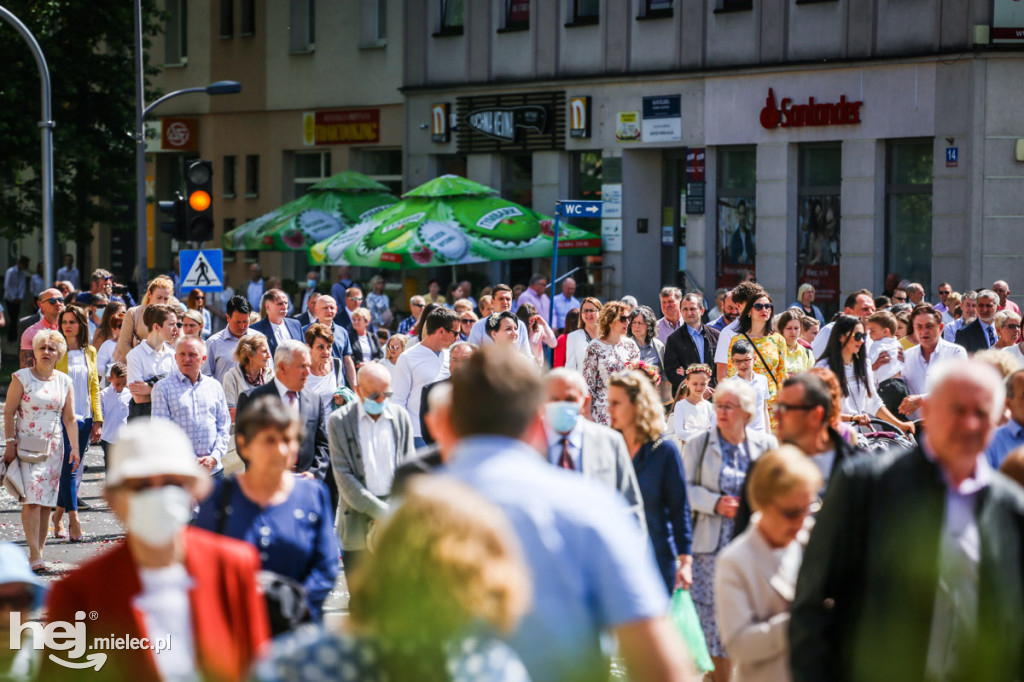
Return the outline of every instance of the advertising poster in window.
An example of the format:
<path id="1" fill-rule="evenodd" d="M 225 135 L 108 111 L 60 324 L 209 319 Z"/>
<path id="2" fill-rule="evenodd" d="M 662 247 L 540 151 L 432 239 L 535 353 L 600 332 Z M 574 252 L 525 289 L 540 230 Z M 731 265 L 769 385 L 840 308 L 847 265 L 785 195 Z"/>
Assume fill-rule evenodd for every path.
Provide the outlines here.
<path id="1" fill-rule="evenodd" d="M 810 283 L 815 289 L 815 303 L 827 317 L 838 309 L 839 298 L 840 220 L 840 197 L 836 195 L 801 196 L 799 204 L 797 278 L 797 284 Z"/>
<path id="2" fill-rule="evenodd" d="M 717 287 L 731 288 L 743 281 L 756 279 L 756 208 L 754 196 L 721 198 L 718 201 L 717 232 Z"/>

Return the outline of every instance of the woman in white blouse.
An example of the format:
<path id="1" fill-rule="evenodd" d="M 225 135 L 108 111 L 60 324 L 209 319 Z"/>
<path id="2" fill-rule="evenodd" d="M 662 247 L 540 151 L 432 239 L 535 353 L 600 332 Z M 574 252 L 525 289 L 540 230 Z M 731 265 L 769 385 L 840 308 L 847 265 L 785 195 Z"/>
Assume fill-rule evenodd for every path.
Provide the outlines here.
<path id="1" fill-rule="evenodd" d="M 383 365 L 389 372 L 394 380 L 394 376 L 398 359 L 405 349 L 410 337 L 404 334 L 394 334 L 389 338 L 385 347 L 385 356 L 376 362 Z"/>
<path id="2" fill-rule="evenodd" d="M 97 350 L 96 364 L 100 375 L 101 386 L 105 386 L 109 366 L 113 363 L 113 353 L 119 338 L 127 307 L 121 302 L 112 302 L 107 304 L 104 309 L 100 324 L 93 336 L 91 345 Z"/>
<path id="3" fill-rule="evenodd" d="M 307 379 L 306 387 L 321 398 L 325 411 L 328 413 L 343 403 L 343 398 L 336 393 L 339 386 L 344 386 L 344 381 L 340 378 L 343 365 L 340 359 L 332 357 L 332 351 L 334 340 L 334 335 L 330 327 L 315 322 L 305 330 L 305 343 L 310 347 L 311 365 L 311 372 Z"/>
<path id="4" fill-rule="evenodd" d="M 877 417 L 890 423 L 903 431 L 913 433 L 915 429 L 913 423 L 900 420 L 887 409 L 876 390 L 871 389 L 875 384 L 873 372 L 867 360 L 865 345 L 865 328 L 858 316 L 840 315 L 836 321 L 825 350 L 817 365 L 828 368 L 835 374 L 843 393 L 842 409 L 844 416 L 850 416 L 852 421 L 861 425 L 867 425 L 872 417 Z"/>
<path id="5" fill-rule="evenodd" d="M 384 356 L 376 335 L 368 330 L 371 323 L 371 312 L 365 308 L 358 308 L 350 313 L 352 324 L 352 329 L 349 333 L 352 350 L 352 358 L 357 370 L 364 364 L 375 361 Z"/>
<path id="6" fill-rule="evenodd" d="M 602 307 L 601 303 L 597 298 L 588 297 L 583 300 L 580 309 L 580 328 L 568 335 L 566 341 L 566 354 L 565 367 L 582 372 L 587 348 L 592 340 L 599 337 L 598 317 Z"/>

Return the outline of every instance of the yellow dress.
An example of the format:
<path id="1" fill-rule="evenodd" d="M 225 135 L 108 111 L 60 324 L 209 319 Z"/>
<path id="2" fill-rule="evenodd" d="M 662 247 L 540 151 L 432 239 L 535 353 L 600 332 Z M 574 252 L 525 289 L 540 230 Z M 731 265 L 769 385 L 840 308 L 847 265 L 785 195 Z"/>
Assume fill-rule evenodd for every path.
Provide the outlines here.
<path id="1" fill-rule="evenodd" d="M 772 432 L 776 430 L 778 424 L 775 414 L 775 404 L 778 391 L 786 376 L 786 365 L 785 360 L 787 347 L 784 339 L 778 332 L 758 338 L 749 338 L 760 353 L 754 352 L 753 366 L 754 372 L 765 376 L 767 380 L 769 393 L 768 406 Z M 732 363 L 732 348 L 738 340 L 746 340 L 743 334 L 737 334 L 731 340 L 729 349 L 728 376 L 736 375 L 736 369 Z M 763 356 L 765 363 L 761 360 Z"/>
<path id="2" fill-rule="evenodd" d="M 785 376 L 788 377 L 794 374 L 808 370 L 812 368 L 814 364 L 813 353 L 808 349 L 798 344 L 795 350 L 790 351 L 787 345 L 785 356 Z"/>

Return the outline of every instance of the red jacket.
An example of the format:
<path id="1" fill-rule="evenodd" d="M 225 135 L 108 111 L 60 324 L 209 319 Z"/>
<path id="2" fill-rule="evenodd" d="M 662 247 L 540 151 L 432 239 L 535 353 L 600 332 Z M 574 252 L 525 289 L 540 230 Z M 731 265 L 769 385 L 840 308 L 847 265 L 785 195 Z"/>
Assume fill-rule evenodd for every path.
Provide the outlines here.
<path id="1" fill-rule="evenodd" d="M 252 545 L 194 528 L 185 530 L 185 568 L 195 583 L 189 594 L 197 667 L 205 680 L 237 680 L 246 676 L 255 658 L 271 637 L 265 601 L 258 589 L 256 575 L 260 568 L 259 557 Z M 107 660 L 99 672 L 92 668 L 76 670 L 54 664 L 47 656 L 50 652 L 65 660 L 84 662 L 89 654 L 99 652 L 87 650 L 95 637 L 146 637 L 142 613 L 133 608 L 132 600 L 142 589 L 139 575 L 127 545 L 121 544 L 78 568 L 53 586 L 47 605 L 47 621 L 75 622 L 76 612 L 86 612 L 87 651 L 78 659 L 70 659 L 67 651 L 43 650 L 39 679 L 128 680 L 156 680 L 160 677 L 150 650 L 106 650 Z"/>

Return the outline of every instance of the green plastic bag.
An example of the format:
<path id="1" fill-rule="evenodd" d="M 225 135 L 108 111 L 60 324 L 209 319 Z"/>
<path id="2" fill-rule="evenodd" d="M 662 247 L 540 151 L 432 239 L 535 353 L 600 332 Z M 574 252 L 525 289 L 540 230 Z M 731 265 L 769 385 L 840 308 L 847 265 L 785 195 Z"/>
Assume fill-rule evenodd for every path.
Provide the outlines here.
<path id="1" fill-rule="evenodd" d="M 691 596 L 688 590 L 677 589 L 672 596 L 670 611 L 671 620 L 682 636 L 692 660 L 698 671 L 702 673 L 714 671 L 714 666 L 709 653 L 698 616 Z"/>

